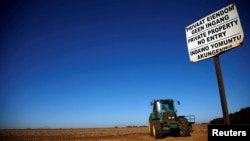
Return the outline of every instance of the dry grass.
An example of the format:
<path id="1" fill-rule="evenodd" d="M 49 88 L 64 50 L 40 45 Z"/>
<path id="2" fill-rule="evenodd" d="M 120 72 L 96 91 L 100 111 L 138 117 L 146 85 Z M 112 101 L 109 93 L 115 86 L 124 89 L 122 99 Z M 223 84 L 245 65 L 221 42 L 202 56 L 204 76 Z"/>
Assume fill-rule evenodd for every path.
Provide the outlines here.
<path id="1" fill-rule="evenodd" d="M 146 141 L 154 141 L 155 139 L 148 134 L 148 129 L 145 127 L 139 127 L 137 128 L 107 128 L 85 129 L 34 129 L 12 130 L 0 130 L 0 140 L 3 141 L 97 141 L 95 140 L 104 141 L 137 141 L 141 140 Z M 189 137 L 176 137 L 168 136 L 162 139 L 157 139 L 160 141 L 166 140 L 171 141 L 207 141 L 207 125 L 203 124 L 194 124 L 193 127 L 193 131 Z"/>

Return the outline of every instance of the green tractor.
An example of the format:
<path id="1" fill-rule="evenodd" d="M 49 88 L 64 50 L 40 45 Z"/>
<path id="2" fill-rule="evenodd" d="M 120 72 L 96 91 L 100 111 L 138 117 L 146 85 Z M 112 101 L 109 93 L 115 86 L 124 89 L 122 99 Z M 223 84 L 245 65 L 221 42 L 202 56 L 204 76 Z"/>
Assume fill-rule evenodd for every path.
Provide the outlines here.
<path id="1" fill-rule="evenodd" d="M 153 106 L 153 111 L 154 112 L 150 113 L 148 125 L 149 132 L 150 136 L 154 136 L 154 138 L 158 139 L 163 137 L 164 134 L 171 134 L 174 136 L 181 136 L 183 137 L 190 136 L 191 129 L 195 119 L 194 120 L 194 115 L 186 116 L 177 116 L 176 111 L 174 107 L 174 101 L 171 99 L 158 99 L 160 100 L 155 100 L 151 102 L 151 106 Z"/>

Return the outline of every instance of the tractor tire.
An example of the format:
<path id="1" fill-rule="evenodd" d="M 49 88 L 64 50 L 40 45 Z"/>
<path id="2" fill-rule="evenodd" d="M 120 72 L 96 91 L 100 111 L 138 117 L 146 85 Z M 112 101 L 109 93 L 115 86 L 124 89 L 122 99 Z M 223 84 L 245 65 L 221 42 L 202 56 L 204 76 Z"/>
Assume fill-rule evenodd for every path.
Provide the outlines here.
<path id="1" fill-rule="evenodd" d="M 153 125 L 151 117 L 149 117 L 148 125 L 149 135 L 152 136 L 153 136 L 153 128 L 152 130 Z"/>
<path id="2" fill-rule="evenodd" d="M 153 135 L 155 139 L 159 139 L 162 138 L 162 129 L 161 124 L 159 120 L 153 120 L 153 128 L 152 126 L 153 130 L 152 128 L 153 132 Z"/>
<path id="3" fill-rule="evenodd" d="M 189 123 L 187 119 L 183 117 L 180 117 L 178 120 L 179 123 L 181 127 L 180 132 L 180 136 L 184 137 L 189 136 L 190 136 L 190 130 Z"/>

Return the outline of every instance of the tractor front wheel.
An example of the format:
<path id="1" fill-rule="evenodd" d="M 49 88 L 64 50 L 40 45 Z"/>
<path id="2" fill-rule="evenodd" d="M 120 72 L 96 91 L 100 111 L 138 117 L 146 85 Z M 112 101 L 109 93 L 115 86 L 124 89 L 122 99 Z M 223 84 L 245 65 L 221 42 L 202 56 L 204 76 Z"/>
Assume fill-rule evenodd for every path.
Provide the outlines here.
<path id="1" fill-rule="evenodd" d="M 153 127 L 152 123 L 153 125 L 152 120 L 149 116 L 148 127 L 148 128 L 150 136 L 153 136 L 153 132 L 152 125 Z"/>
<path id="2" fill-rule="evenodd" d="M 162 133 L 161 124 L 159 120 L 154 120 L 153 123 L 153 128 L 152 126 L 153 131 L 153 135 L 155 139 L 163 138 L 162 137 Z"/>

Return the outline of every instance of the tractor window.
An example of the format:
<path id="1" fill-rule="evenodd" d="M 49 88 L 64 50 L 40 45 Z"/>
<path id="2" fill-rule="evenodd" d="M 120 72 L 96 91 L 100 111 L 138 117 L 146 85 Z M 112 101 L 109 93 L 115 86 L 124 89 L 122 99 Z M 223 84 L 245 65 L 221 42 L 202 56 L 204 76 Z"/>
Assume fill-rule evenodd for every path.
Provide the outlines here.
<path id="1" fill-rule="evenodd" d="M 157 112 L 160 113 L 162 108 L 162 104 L 159 102 L 157 102 Z"/>
<path id="2" fill-rule="evenodd" d="M 169 110 L 170 109 L 168 104 L 162 104 L 162 109 L 167 110 Z"/>
<path id="3" fill-rule="evenodd" d="M 163 103 L 162 105 L 162 109 L 167 110 L 174 110 L 172 105 L 170 104 L 172 103 Z"/>
<path id="4" fill-rule="evenodd" d="M 165 103 L 159 102 L 157 102 L 156 105 L 156 109 L 159 114 L 162 110 L 174 110 L 174 108 L 172 104 L 174 103 L 168 102 L 163 102 Z"/>

